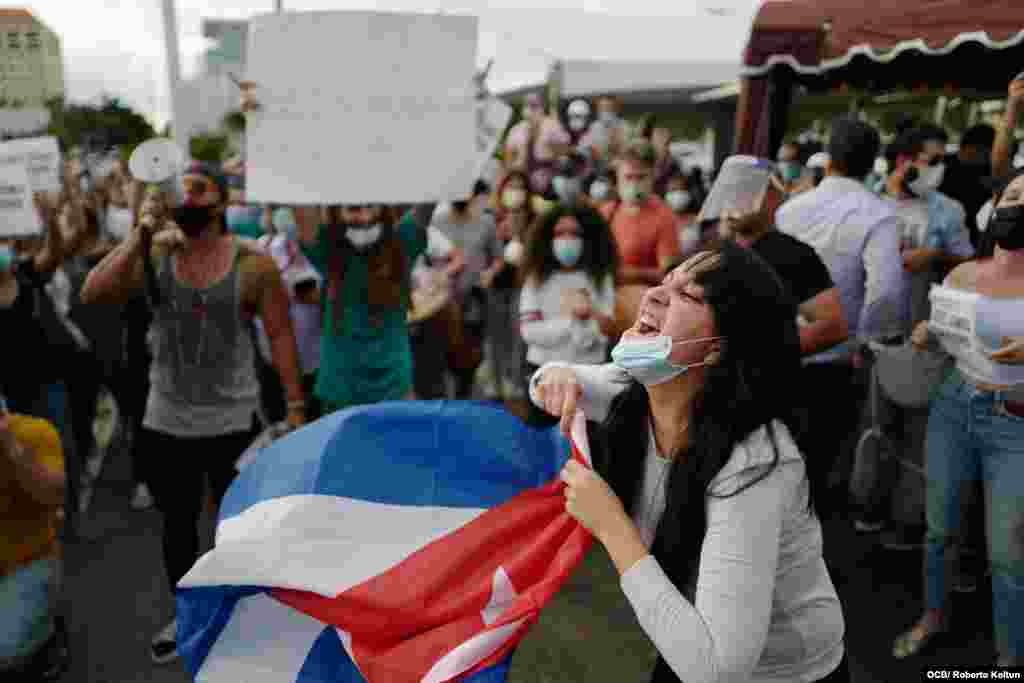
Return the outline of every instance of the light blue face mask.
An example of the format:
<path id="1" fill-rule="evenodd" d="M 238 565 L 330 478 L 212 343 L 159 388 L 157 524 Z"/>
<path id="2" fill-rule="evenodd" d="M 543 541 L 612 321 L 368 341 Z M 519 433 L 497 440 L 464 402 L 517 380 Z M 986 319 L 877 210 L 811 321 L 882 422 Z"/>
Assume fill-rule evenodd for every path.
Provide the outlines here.
<path id="1" fill-rule="evenodd" d="M 231 233 L 254 239 L 261 237 L 264 233 L 262 226 L 262 218 L 263 208 L 256 206 L 228 206 L 226 213 L 226 222 Z"/>
<path id="2" fill-rule="evenodd" d="M 15 259 L 15 255 L 14 251 L 10 245 L 0 245 L 0 273 L 5 273 L 10 271 L 13 265 Z"/>
<path id="3" fill-rule="evenodd" d="M 717 340 L 722 337 L 712 337 L 675 341 L 668 335 L 661 335 L 654 337 L 644 337 L 624 336 L 612 351 L 612 362 L 645 386 L 655 386 L 669 381 L 683 374 L 691 368 L 706 365 L 707 361 L 683 365 L 678 365 L 671 362 L 670 358 L 673 348 L 677 345 L 698 343 Z"/>
<path id="4" fill-rule="evenodd" d="M 276 231 L 286 235 L 289 240 L 297 241 L 298 237 L 298 228 L 294 214 L 291 209 L 284 207 L 276 209 L 273 213 L 272 218 L 273 225 Z"/>
<path id="5" fill-rule="evenodd" d="M 561 237 L 553 240 L 552 244 L 554 256 L 563 267 L 568 268 L 574 268 L 578 263 L 581 257 L 584 245 L 582 239 L 578 237 Z"/>

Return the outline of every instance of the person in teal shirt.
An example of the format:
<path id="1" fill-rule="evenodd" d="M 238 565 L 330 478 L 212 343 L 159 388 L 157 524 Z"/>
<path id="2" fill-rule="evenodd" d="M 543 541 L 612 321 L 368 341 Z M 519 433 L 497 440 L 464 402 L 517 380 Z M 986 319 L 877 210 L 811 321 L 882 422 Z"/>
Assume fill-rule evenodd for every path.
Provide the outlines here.
<path id="1" fill-rule="evenodd" d="M 412 266 L 426 248 L 426 231 L 433 213 L 434 205 L 421 205 L 410 211 L 399 221 L 391 221 L 392 209 L 379 205 L 334 207 L 322 211 L 306 208 L 295 211 L 302 251 L 325 281 L 323 300 L 324 311 L 320 370 L 314 392 L 323 405 L 325 414 L 353 406 L 393 400 L 413 399 L 413 360 L 407 323 Z"/>

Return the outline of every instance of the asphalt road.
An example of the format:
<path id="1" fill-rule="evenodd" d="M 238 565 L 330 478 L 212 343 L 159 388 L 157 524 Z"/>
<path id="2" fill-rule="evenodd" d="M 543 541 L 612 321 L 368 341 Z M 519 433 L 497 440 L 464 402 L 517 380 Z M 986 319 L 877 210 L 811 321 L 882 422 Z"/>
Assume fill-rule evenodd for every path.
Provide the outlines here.
<path id="1" fill-rule="evenodd" d="M 190 680 L 178 662 L 158 667 L 149 660 L 148 641 L 173 615 L 173 601 L 166 588 L 160 560 L 160 515 L 155 511 L 134 511 L 129 505 L 131 486 L 127 456 L 113 452 L 106 460 L 81 527 L 82 538 L 65 546 L 64 608 L 68 616 L 72 653 L 71 669 L 63 679 L 68 683 L 183 683 Z M 898 663 L 890 655 L 892 639 L 918 615 L 921 602 L 921 553 L 884 551 L 872 537 L 858 536 L 841 516 L 825 521 L 826 555 L 846 613 L 848 650 L 854 683 L 890 683 L 917 681 L 925 664 L 950 666 L 989 665 L 992 661 L 990 591 L 984 582 L 974 594 L 958 597 L 954 607 L 954 635 L 938 654 Z M 558 596 L 514 656 L 511 683 L 619 681 L 646 680 L 655 654 L 618 588 L 617 578 L 604 551 L 598 547 Z M 212 519 L 205 521 L 207 540 L 212 537 Z"/>

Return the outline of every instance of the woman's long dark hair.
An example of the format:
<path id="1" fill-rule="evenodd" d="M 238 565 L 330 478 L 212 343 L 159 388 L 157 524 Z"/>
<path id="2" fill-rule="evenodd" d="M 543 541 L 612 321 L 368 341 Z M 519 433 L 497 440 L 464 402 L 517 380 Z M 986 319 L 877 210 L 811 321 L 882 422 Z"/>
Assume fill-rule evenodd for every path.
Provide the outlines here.
<path id="1" fill-rule="evenodd" d="M 582 205 L 570 207 L 560 204 L 538 218 L 530 228 L 525 243 L 525 254 L 522 272 L 524 281 L 531 281 L 539 287 L 561 266 L 554 256 L 552 246 L 555 225 L 564 217 L 574 217 L 579 225 L 584 245 L 578 267 L 586 272 L 596 287 L 601 287 L 608 275 L 614 275 L 618 270 L 619 256 L 610 227 L 603 217 L 592 208 Z"/>
<path id="2" fill-rule="evenodd" d="M 689 430 L 689 446 L 685 452 L 676 454 L 668 479 L 665 510 L 651 551 L 671 580 L 689 599 L 694 600 L 700 553 L 706 531 L 706 503 L 708 497 L 731 497 L 760 482 L 778 466 L 778 447 L 770 466 L 740 487 L 711 491 L 708 487 L 730 459 L 738 445 L 763 426 L 768 428 L 774 445 L 778 432 L 772 429 L 773 420 L 783 423 L 798 441 L 803 429 L 797 380 L 802 372 L 796 308 L 775 271 L 754 252 L 726 242 L 715 250 L 721 257 L 720 266 L 697 275 L 696 282 L 705 288 L 704 297 L 713 312 L 716 334 L 724 339 L 720 361 L 705 367 L 705 383 L 695 400 Z M 648 447 L 650 411 L 647 390 L 636 382 L 615 400 L 606 422 L 590 432 L 598 438 L 597 465 L 629 511 L 640 492 Z M 813 504 L 809 498 L 808 511 L 813 514 Z"/>
<path id="3" fill-rule="evenodd" d="M 995 241 L 988 230 L 978 232 L 977 259 L 991 259 L 994 255 L 995 246 Z M 1018 177 L 1024 174 L 1024 170 L 1020 169 L 1016 169 L 1003 179 L 994 187 L 993 204 L 993 212 L 1001 200 L 1003 195 L 1010 184 Z"/>

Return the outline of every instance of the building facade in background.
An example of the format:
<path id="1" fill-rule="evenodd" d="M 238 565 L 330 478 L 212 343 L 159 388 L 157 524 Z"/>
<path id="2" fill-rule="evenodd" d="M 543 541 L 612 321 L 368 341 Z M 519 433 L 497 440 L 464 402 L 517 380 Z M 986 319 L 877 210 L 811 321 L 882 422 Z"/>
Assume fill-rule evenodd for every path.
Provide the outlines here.
<path id="1" fill-rule="evenodd" d="M 4 100 L 7 107 L 13 102 L 22 107 L 40 107 L 50 99 L 63 98 L 65 94 L 64 67 L 60 37 L 25 9 L 0 8 L 0 99 Z"/>
<path id="2" fill-rule="evenodd" d="M 248 29 L 248 21 L 209 20 L 202 20 L 202 35 L 216 44 L 201 55 L 200 73 L 206 76 L 217 76 L 232 73 L 239 76 L 245 67 Z"/>
<path id="3" fill-rule="evenodd" d="M 182 82 L 179 94 L 179 112 L 183 120 L 174 124 L 182 127 L 186 138 L 210 134 L 218 135 L 225 133 L 223 122 L 227 114 L 238 109 L 238 91 L 230 76 L 244 78 L 246 51 L 248 36 L 248 21 L 222 20 L 203 19 L 202 24 L 202 35 L 215 44 L 199 56 L 198 73 L 196 77 Z M 240 152 L 245 143 L 242 136 L 230 134 L 231 147 Z"/>

